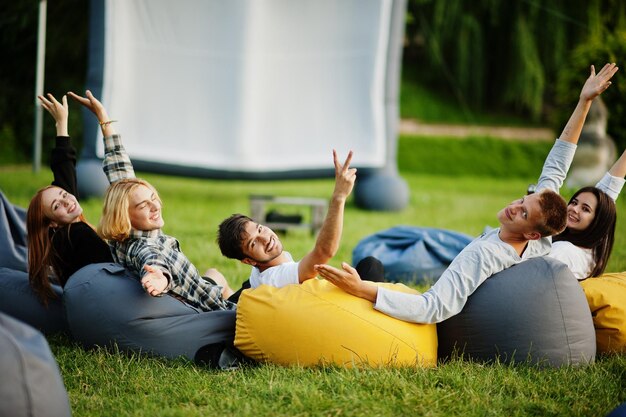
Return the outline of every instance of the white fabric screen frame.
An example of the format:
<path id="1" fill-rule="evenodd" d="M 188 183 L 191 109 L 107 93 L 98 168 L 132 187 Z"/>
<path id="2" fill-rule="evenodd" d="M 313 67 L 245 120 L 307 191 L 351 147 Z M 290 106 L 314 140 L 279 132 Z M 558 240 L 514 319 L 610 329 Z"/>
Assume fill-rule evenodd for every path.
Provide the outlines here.
<path id="1" fill-rule="evenodd" d="M 314 171 L 332 169 L 331 149 L 336 148 L 343 157 L 350 148 L 355 151 L 354 166 L 383 169 L 389 160 L 389 137 L 386 88 L 393 0 L 237 0 L 233 1 L 213 0 L 104 0 L 104 62 L 101 97 L 112 118 L 120 120 L 116 126 L 133 161 L 163 167 L 246 173 Z M 100 132 L 95 143 L 97 156 L 103 156 Z"/>

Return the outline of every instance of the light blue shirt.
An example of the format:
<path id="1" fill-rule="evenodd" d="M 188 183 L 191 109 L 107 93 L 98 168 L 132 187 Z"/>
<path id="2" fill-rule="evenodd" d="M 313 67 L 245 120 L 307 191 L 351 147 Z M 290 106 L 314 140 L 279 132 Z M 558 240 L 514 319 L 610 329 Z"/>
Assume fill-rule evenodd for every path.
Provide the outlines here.
<path id="1" fill-rule="evenodd" d="M 547 255 L 551 248 L 551 236 L 529 241 L 524 253 L 520 257 L 514 248 L 499 238 L 500 228 L 496 228 L 478 237 L 459 253 L 439 279 L 428 291 L 421 295 L 407 294 L 379 287 L 375 305 L 375 309 L 393 317 L 406 321 L 420 323 L 435 323 L 440 322 L 461 312 L 469 296 L 490 276 L 527 259 Z M 563 183 L 575 152 L 577 146 L 557 139 L 545 162 L 537 187 L 537 191 L 548 189 L 558 192 Z"/>

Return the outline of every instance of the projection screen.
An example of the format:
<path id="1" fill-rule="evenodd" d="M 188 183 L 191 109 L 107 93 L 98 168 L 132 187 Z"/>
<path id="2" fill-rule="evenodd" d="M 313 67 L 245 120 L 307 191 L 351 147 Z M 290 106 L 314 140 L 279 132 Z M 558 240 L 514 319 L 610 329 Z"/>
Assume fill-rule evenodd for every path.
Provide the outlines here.
<path id="1" fill-rule="evenodd" d="M 88 86 L 102 101 L 113 118 L 136 168 L 159 172 L 213 177 L 270 178 L 315 176 L 332 170 L 332 148 L 344 155 L 350 148 L 355 152 L 354 165 L 361 168 L 384 169 L 395 157 L 395 126 L 397 115 L 397 67 L 388 63 L 390 55 L 398 59 L 399 39 L 392 40 L 393 0 L 92 0 Z M 84 156 L 103 158 L 101 133 L 96 123 L 87 117 Z"/>

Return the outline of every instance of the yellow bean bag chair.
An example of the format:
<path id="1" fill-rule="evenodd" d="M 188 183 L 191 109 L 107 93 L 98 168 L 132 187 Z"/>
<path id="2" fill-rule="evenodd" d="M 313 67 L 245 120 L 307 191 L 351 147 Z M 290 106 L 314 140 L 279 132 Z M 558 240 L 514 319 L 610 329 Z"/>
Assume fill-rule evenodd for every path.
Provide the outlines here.
<path id="1" fill-rule="evenodd" d="M 373 309 L 372 303 L 346 293 L 325 280 L 311 279 L 299 285 L 291 285 L 279 288 L 264 285 L 242 293 L 237 310 L 235 345 L 245 355 L 258 361 L 286 365 L 312 366 L 330 364 L 350 367 L 363 365 L 375 367 L 395 366 L 435 366 L 437 359 L 437 334 L 435 324 L 414 324 L 395 319 Z M 418 293 L 402 284 L 385 284 L 380 285 L 409 293 Z"/>
<path id="2" fill-rule="evenodd" d="M 626 272 L 605 274 L 599 277 L 586 279 L 581 283 L 589 304 L 596 333 L 597 353 L 626 352 Z"/>

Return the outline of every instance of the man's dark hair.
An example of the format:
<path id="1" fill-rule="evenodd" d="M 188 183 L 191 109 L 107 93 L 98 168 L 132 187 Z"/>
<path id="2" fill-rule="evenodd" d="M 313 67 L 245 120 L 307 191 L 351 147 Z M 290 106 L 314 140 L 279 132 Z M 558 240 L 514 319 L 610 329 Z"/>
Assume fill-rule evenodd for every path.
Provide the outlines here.
<path id="1" fill-rule="evenodd" d="M 245 258 L 242 248 L 242 239 L 246 236 L 245 227 L 248 222 L 254 222 L 251 218 L 242 214 L 233 214 L 222 222 L 219 226 L 218 231 L 217 242 L 223 256 L 233 259 L 241 260 Z"/>

